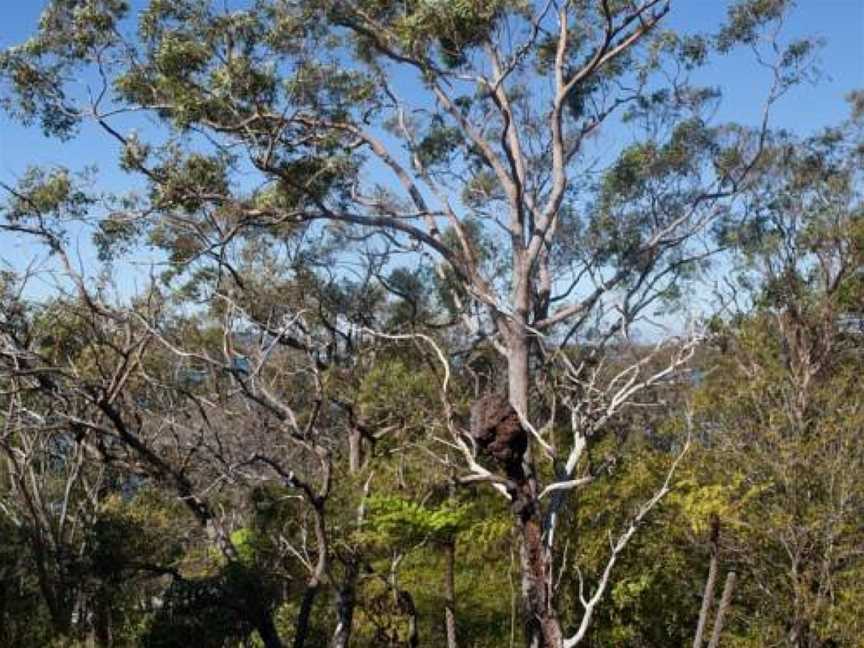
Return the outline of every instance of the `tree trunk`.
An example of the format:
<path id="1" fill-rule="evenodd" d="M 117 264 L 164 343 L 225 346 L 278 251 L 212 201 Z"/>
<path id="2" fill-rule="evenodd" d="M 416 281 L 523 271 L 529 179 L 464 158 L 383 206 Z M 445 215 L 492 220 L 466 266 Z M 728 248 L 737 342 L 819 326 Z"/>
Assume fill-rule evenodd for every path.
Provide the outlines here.
<path id="1" fill-rule="evenodd" d="M 455 609 L 456 604 L 455 583 L 455 540 L 447 542 L 444 546 L 446 563 L 445 568 L 445 626 L 447 642 L 447 648 L 457 648 L 456 624 Z"/>
<path id="2" fill-rule="evenodd" d="M 304 648 L 306 640 L 307 640 L 312 609 L 319 590 L 320 586 L 316 579 L 308 583 L 303 595 L 299 612 L 295 627 L 295 636 L 293 648 Z"/>
<path id="3" fill-rule="evenodd" d="M 314 603 L 327 570 L 328 548 L 327 534 L 324 516 L 324 497 L 310 497 L 314 512 L 314 524 L 318 555 L 317 563 L 309 579 L 304 593 L 295 627 L 296 631 L 293 648 L 303 648 L 308 637 L 309 626 Z"/>
<path id="4" fill-rule="evenodd" d="M 345 578 L 337 593 L 336 609 L 337 625 L 331 644 L 332 648 L 347 648 L 351 637 L 356 599 L 356 584 L 360 566 L 360 562 L 356 557 L 352 557 L 345 563 L 346 571 Z"/>
<path id="5" fill-rule="evenodd" d="M 113 645 L 110 601 L 108 593 L 100 591 L 95 601 L 94 612 L 94 637 L 96 645 L 102 648 L 109 648 Z"/>
<path id="6" fill-rule="evenodd" d="M 73 598 L 67 594 L 64 587 L 53 582 L 47 565 L 49 552 L 57 553 L 57 549 L 53 547 L 47 547 L 40 533 L 37 529 L 30 535 L 33 549 L 37 580 L 40 592 L 48 609 L 51 627 L 54 633 L 64 637 L 70 634 L 72 623 L 72 606 L 69 601 Z M 58 571 L 62 572 L 62 565 L 57 565 Z M 55 578 L 54 581 L 61 580 Z"/>
<path id="7" fill-rule="evenodd" d="M 552 597 L 551 551 L 544 545 L 543 536 L 542 511 L 537 496 L 530 441 L 519 470 L 507 476 L 517 484 L 512 505 L 521 539 L 520 560 L 523 618 L 526 644 L 527 648 L 561 648 L 563 635 Z M 530 341 L 524 327 L 514 326 L 508 341 L 508 379 L 509 397 L 511 404 L 525 416 L 529 416 L 528 399 L 530 381 L 529 362 Z"/>
<path id="8" fill-rule="evenodd" d="M 514 325 L 513 330 L 509 338 L 508 349 L 508 394 L 511 404 L 527 416 L 528 412 L 528 397 L 530 380 L 529 371 L 529 339 L 525 332 L 520 330 Z"/>
<path id="9" fill-rule="evenodd" d="M 412 597 L 408 591 L 404 590 L 397 590 L 397 602 L 399 610 L 408 617 L 408 629 L 407 646 L 410 648 L 417 648 L 420 644 L 418 617 L 417 610 Z"/>
<path id="10" fill-rule="evenodd" d="M 536 502 L 526 494 L 520 494 L 513 507 L 517 509 L 518 522 L 521 538 L 520 563 L 522 587 L 523 609 L 526 644 L 529 648 L 559 648 L 564 640 L 551 595 L 551 557 L 543 542 L 540 510 Z"/>
<path id="11" fill-rule="evenodd" d="M 736 574 L 734 571 L 728 573 L 724 587 L 716 617 L 711 639 L 707 648 L 718 648 L 727 612 L 731 604 L 732 597 L 736 579 Z"/>
<path id="12" fill-rule="evenodd" d="M 707 622 L 713 602 L 715 585 L 718 568 L 718 560 L 719 520 L 715 515 L 711 521 L 711 553 L 708 578 L 704 590 L 702 603 L 695 636 L 693 644 L 693 648 L 701 648 L 703 644 L 703 637 Z"/>
<path id="13" fill-rule="evenodd" d="M 257 632 L 265 648 L 284 648 L 279 636 L 272 618 L 272 613 L 267 610 L 261 617 L 256 625 Z"/>
<path id="14" fill-rule="evenodd" d="M 357 425 L 351 425 L 349 429 L 348 440 L 349 444 L 349 469 L 351 474 L 356 474 L 360 470 L 362 465 L 363 439 L 362 433 Z"/>

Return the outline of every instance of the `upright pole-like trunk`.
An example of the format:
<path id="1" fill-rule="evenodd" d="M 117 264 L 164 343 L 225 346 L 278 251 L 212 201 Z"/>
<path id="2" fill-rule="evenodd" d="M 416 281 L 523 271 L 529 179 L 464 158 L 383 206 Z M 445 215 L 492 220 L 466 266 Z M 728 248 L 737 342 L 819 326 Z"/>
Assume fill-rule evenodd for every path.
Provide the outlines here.
<path id="1" fill-rule="evenodd" d="M 457 648 L 456 622 L 455 609 L 456 604 L 455 583 L 455 539 L 445 543 L 444 547 L 445 553 L 445 625 L 447 644 L 447 648 Z"/>
<path id="2" fill-rule="evenodd" d="M 718 648 L 726 616 L 731 605 L 732 597 L 736 579 L 736 572 L 728 572 L 721 599 L 717 613 L 711 639 L 707 648 Z"/>
<path id="3" fill-rule="evenodd" d="M 708 578 L 704 590 L 702 604 L 698 621 L 697 628 L 693 644 L 693 648 L 701 648 L 703 644 L 703 637 L 710 611 L 713 604 L 714 592 L 718 568 L 719 520 L 716 516 L 711 519 L 711 553 Z"/>
<path id="4" fill-rule="evenodd" d="M 295 636 L 293 644 L 293 648 L 304 648 L 308 636 L 312 611 L 314 603 L 320 588 L 320 584 L 315 577 L 307 583 L 301 602 L 300 608 L 295 626 Z"/>
<path id="5" fill-rule="evenodd" d="M 268 610 L 262 617 L 256 625 L 257 632 L 265 648 L 283 648 L 283 644 L 273 621 L 272 613 Z"/>
<path id="6" fill-rule="evenodd" d="M 360 470 L 362 465 L 363 443 L 362 433 L 358 426 L 352 425 L 349 429 L 348 439 L 349 451 L 349 469 L 351 474 L 356 474 Z"/>
<path id="7" fill-rule="evenodd" d="M 100 648 L 110 648 L 113 644 L 110 600 L 107 592 L 101 591 L 97 595 L 94 607 L 94 634 L 95 644 Z"/>
<path id="8" fill-rule="evenodd" d="M 353 556 L 345 562 L 345 576 L 337 592 L 336 608 L 337 624 L 331 644 L 332 648 L 347 648 L 352 634 L 353 618 L 356 601 L 356 584 L 360 569 L 360 560 Z"/>
<path id="9" fill-rule="evenodd" d="M 409 592 L 402 590 L 397 590 L 398 605 L 401 611 L 408 616 L 408 631 L 407 646 L 410 648 L 416 648 L 420 647 L 419 627 L 417 610 L 412 597 Z"/>
<path id="10" fill-rule="evenodd" d="M 336 592 L 336 614 L 337 624 L 331 643 L 331 648 L 347 648 L 352 634 L 354 613 L 356 605 L 356 598 L 357 582 L 360 572 L 363 557 L 355 549 L 342 559 L 345 569 L 344 577 Z M 351 424 L 349 428 L 349 471 L 352 476 L 356 476 L 363 466 L 363 431 L 354 416 L 354 410 L 350 409 L 349 413 L 351 417 Z M 371 473 L 366 482 L 357 511 L 356 523 L 359 528 L 363 524 L 365 513 L 365 503 L 371 481 Z"/>
<path id="11" fill-rule="evenodd" d="M 528 412 L 529 376 L 529 355 L 530 345 L 526 331 L 518 330 L 515 324 L 508 341 L 508 365 L 507 369 L 508 375 L 508 394 L 511 404 L 527 416 Z"/>
<path id="12" fill-rule="evenodd" d="M 523 615 L 526 644 L 529 648 L 560 648 L 564 639 L 552 597 L 552 560 L 550 548 L 543 541 L 542 512 L 537 495 L 536 481 L 529 443 L 521 467 L 516 474 L 508 475 L 516 484 L 516 490 L 514 494 L 513 509 L 521 539 L 520 562 Z M 514 328 L 508 340 L 508 379 L 509 397 L 511 404 L 525 416 L 529 416 L 528 399 L 530 380 L 529 362 L 530 340 L 525 327 Z"/>
<path id="13" fill-rule="evenodd" d="M 543 541 L 541 517 L 537 503 L 520 494 L 517 506 L 522 509 L 517 515 L 521 538 L 520 563 L 522 586 L 523 608 L 526 643 L 529 648 L 558 648 L 562 645 L 563 637 L 552 596 L 551 569 L 551 556 Z"/>
<path id="14" fill-rule="evenodd" d="M 324 499 L 316 496 L 311 503 L 313 508 L 315 533 L 318 546 L 318 560 L 308 581 L 304 592 L 295 626 L 295 638 L 293 648 L 304 648 L 308 635 L 313 607 L 321 586 L 327 567 L 328 546 L 326 529 L 324 517 Z"/>

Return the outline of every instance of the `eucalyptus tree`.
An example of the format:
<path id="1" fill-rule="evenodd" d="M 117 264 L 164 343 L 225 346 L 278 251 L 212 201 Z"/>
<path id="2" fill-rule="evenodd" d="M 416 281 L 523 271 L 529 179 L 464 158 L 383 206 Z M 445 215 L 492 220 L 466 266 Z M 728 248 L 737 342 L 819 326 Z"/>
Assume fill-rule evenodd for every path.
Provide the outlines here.
<path id="1" fill-rule="evenodd" d="M 862 202 L 862 127 L 859 92 L 852 95 L 853 118 L 806 139 L 780 138 L 766 153 L 764 164 L 771 169 L 747 196 L 754 217 L 744 227 L 723 229 L 720 234 L 738 250 L 738 272 L 725 288 L 733 318 L 724 331 L 722 351 L 702 391 L 699 417 L 716 464 L 708 470 L 719 481 L 738 485 L 720 489 L 728 511 L 734 511 L 742 496 L 748 503 L 732 515 L 737 528 L 729 537 L 727 551 L 740 566 L 743 586 L 768 596 L 744 594 L 739 634 L 801 647 L 853 644 L 861 629 L 851 610 L 860 605 L 860 591 L 855 586 L 864 568 L 859 550 L 864 537 L 859 520 L 864 508 L 864 496 L 859 479 L 864 453 L 860 432 L 862 418 L 861 385 L 864 333 L 860 325 L 864 278 L 864 206 Z"/>
<path id="2" fill-rule="evenodd" d="M 440 327 L 454 318 L 464 327 L 461 344 L 494 346 L 507 366 L 503 398 L 491 397 L 476 408 L 475 439 L 463 428 L 449 396 L 450 348 L 420 330 L 378 331 L 374 334 L 419 336 L 442 364 L 441 410 L 463 481 L 488 482 L 510 503 L 522 541 L 521 564 L 524 627 L 528 646 L 574 646 L 582 641 L 619 555 L 644 518 L 669 489 L 671 475 L 624 526 L 572 632 L 561 627 L 552 576 L 564 564 L 555 531 L 561 510 L 593 475 L 583 455 L 586 445 L 645 390 L 684 366 L 696 345 L 693 335 L 669 336 L 635 360 L 607 371 L 607 345 L 631 337 L 654 306 L 676 302 L 684 282 L 714 250 L 702 234 L 726 212 L 756 167 L 767 138 L 768 108 L 808 71 L 812 42 L 778 43 L 778 28 L 790 1 L 741 0 L 729 4 L 727 20 L 712 34 L 689 34 L 665 28 L 673 6 L 669 0 L 432 1 L 322 0 L 212 3 L 201 0 L 151 0 L 134 16 L 124 0 L 49 0 L 34 36 L 0 57 L 7 110 L 50 135 L 67 139 L 88 121 L 117 146 L 121 167 L 146 182 L 147 193 L 116 202 L 99 224 L 98 242 L 105 256 L 134 248 L 140 238 L 163 251 L 171 269 L 164 281 L 188 281 L 188 295 L 225 297 L 254 306 L 260 292 L 281 285 L 287 305 L 309 271 L 344 273 L 368 259 L 385 288 L 401 291 L 386 275 L 399 263 L 426 270 L 440 290 Z M 752 49 L 769 76 L 763 116 L 751 127 L 711 123 L 720 93 L 690 83 L 690 74 L 739 45 Z M 307 348 L 288 328 L 293 311 L 285 306 L 251 316 L 251 324 L 291 346 Z M 283 275 L 262 284 L 244 275 L 237 261 L 278 252 L 291 260 Z M 27 215 L 12 216 L 6 228 L 32 234 Z M 615 147 L 615 133 L 627 133 L 634 143 Z M 360 308 L 350 321 L 369 329 L 369 323 Z"/>

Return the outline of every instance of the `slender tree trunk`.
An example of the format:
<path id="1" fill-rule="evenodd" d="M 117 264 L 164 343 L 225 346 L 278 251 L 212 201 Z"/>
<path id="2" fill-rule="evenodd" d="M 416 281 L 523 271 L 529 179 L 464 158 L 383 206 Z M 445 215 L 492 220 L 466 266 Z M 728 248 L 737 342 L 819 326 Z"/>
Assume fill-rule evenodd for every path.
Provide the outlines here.
<path id="1" fill-rule="evenodd" d="M 308 635 L 312 610 L 327 569 L 328 547 L 326 527 L 324 517 L 324 499 L 319 497 L 312 501 L 314 512 L 314 523 L 316 539 L 318 546 L 318 560 L 314 570 L 309 579 L 302 600 L 296 624 L 296 633 L 293 648 L 304 648 Z"/>
<path id="2" fill-rule="evenodd" d="M 736 572 L 728 572 L 716 617 L 712 636 L 707 648 L 718 648 L 727 612 L 731 604 L 732 596 L 736 579 Z"/>
<path id="3" fill-rule="evenodd" d="M 408 648 L 418 648 L 420 643 L 418 617 L 417 610 L 412 597 L 408 591 L 404 590 L 397 590 L 398 607 L 401 611 L 408 616 L 409 629 L 408 633 L 407 644 Z"/>
<path id="4" fill-rule="evenodd" d="M 712 555 L 710 564 L 708 577 L 703 595 L 703 599 L 696 631 L 693 644 L 693 648 L 701 648 L 704 642 L 703 638 L 708 616 L 713 600 L 718 565 L 716 555 Z"/>
<path id="5" fill-rule="evenodd" d="M 356 425 L 352 425 L 349 429 L 348 441 L 349 443 L 349 469 L 351 474 L 355 474 L 360 470 L 362 465 L 363 441 L 362 432 Z"/>
<path id="6" fill-rule="evenodd" d="M 357 552 L 356 548 L 341 559 L 345 569 L 344 579 L 338 588 L 336 594 L 336 614 L 337 624 L 331 643 L 331 648 L 348 648 L 353 629 L 353 621 L 356 602 L 356 595 L 357 583 L 363 558 Z M 348 441 L 349 445 L 349 471 L 352 476 L 356 476 L 369 456 L 368 451 L 364 459 L 364 436 L 360 424 L 356 419 L 354 409 L 349 409 L 351 423 L 349 427 Z M 356 523 L 358 527 L 362 525 L 365 513 L 365 500 L 367 496 L 371 479 L 371 474 L 364 487 L 357 513 Z"/>
<path id="7" fill-rule="evenodd" d="M 106 592 L 99 592 L 95 601 L 94 612 L 94 638 L 97 646 L 101 648 L 110 648 L 113 644 L 113 639 L 111 629 L 111 616 L 110 601 Z"/>
<path id="8" fill-rule="evenodd" d="M 57 552 L 56 548 L 46 546 L 38 530 L 31 534 L 31 540 L 34 553 L 37 580 L 40 592 L 48 609 L 52 629 L 56 635 L 68 636 L 71 630 L 72 607 L 68 602 L 68 597 L 62 586 L 56 587 L 49 575 L 47 564 L 49 551 Z"/>
<path id="9" fill-rule="evenodd" d="M 713 602 L 715 586 L 718 568 L 719 519 L 715 517 L 711 521 L 711 556 L 708 576 L 703 595 L 703 599 L 693 644 L 693 648 L 700 648 L 703 644 L 703 638 L 708 618 Z"/>
<path id="10" fill-rule="evenodd" d="M 336 610 L 337 620 L 337 625 L 331 644 L 332 648 L 347 648 L 352 634 L 353 618 L 356 601 L 356 584 L 360 569 L 360 562 L 356 557 L 352 557 L 345 563 L 346 571 L 344 580 L 337 592 Z"/>
<path id="11" fill-rule="evenodd" d="M 308 635 L 312 609 L 316 598 L 320 588 L 320 585 L 316 578 L 308 583 L 303 595 L 299 612 L 295 626 L 295 636 L 293 648 L 304 648 Z"/>
<path id="12" fill-rule="evenodd" d="M 272 614 L 269 610 L 262 614 L 260 619 L 256 625 L 257 632 L 265 648 L 284 648 L 272 618 Z"/>
<path id="13" fill-rule="evenodd" d="M 455 564 L 455 539 L 444 544 L 445 554 L 445 626 L 447 642 L 447 648 L 457 648 L 456 621 Z"/>

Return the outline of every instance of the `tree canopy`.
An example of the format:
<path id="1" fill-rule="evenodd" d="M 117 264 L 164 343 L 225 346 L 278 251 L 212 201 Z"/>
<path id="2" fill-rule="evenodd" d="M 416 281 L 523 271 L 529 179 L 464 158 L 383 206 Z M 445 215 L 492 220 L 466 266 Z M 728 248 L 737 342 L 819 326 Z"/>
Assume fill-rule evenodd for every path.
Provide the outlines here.
<path id="1" fill-rule="evenodd" d="M 249 646 L 604 646 L 853 646 L 861 634 L 862 572 L 862 369 L 864 100 L 853 92 L 849 120 L 809 136 L 772 129 L 772 109 L 798 83 L 816 81 L 817 40 L 784 38 L 788 0 L 731 0 L 722 23 L 703 33 L 670 27 L 670 0 L 401 0 L 145 0 L 48 0 L 31 38 L 0 53 L 0 103 L 8 115 L 63 146 L 87 128 L 112 148 L 128 187 L 101 187 L 96 169 L 37 166 L 1 186 L 0 230 L 47 256 L 48 262 L 6 272 L 0 279 L 0 638 L 10 645 Z M 740 49 L 768 77 L 755 123 L 718 122 L 721 89 L 704 83 L 716 60 Z"/>

